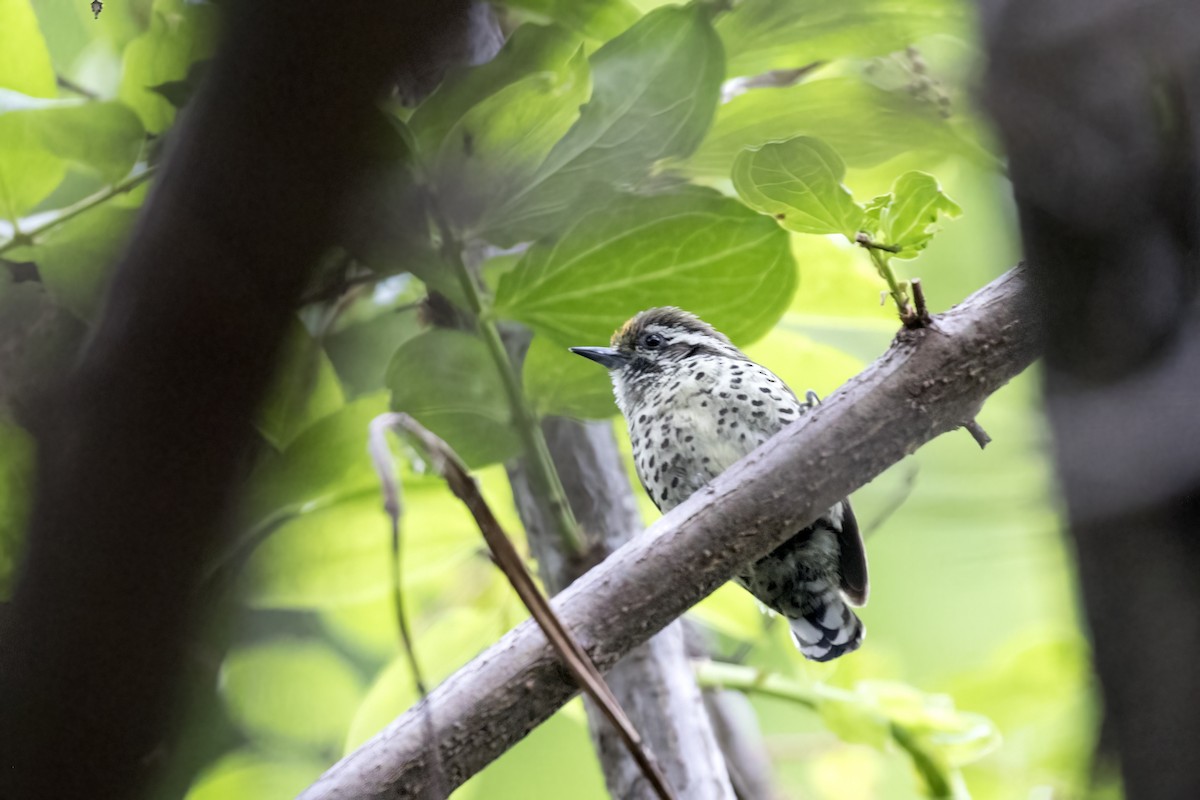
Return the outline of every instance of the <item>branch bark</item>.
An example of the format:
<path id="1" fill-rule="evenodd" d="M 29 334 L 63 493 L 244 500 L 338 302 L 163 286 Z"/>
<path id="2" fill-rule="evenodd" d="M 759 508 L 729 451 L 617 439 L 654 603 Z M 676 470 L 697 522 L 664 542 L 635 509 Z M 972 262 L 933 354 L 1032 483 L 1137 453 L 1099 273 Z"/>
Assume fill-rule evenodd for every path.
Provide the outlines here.
<path id="1" fill-rule="evenodd" d="M 765 554 L 828 508 L 934 437 L 975 416 L 986 397 L 1024 369 L 1039 352 L 1032 311 L 1025 297 L 1025 270 L 1019 267 L 993 282 L 954 309 L 936 317 L 936 327 L 901 331 L 889 351 L 798 423 L 789 426 L 563 591 L 554 601 L 555 608 L 602 669 L 608 669 L 728 579 L 741 565 Z M 577 690 L 536 625 L 526 621 L 448 679 L 429 696 L 445 732 L 435 742 L 425 739 L 419 713 L 408 712 L 324 774 L 300 798 L 419 798 L 428 783 L 431 748 L 438 746 L 450 785 L 462 783 L 561 707 Z"/>
<path id="2" fill-rule="evenodd" d="M 685 651 L 681 620 L 675 622 L 645 643 L 636 647 L 607 673 L 606 680 L 679 796 L 696 800 L 732 800 L 734 795 L 726 767 Z M 609 422 L 584 423 L 553 417 L 542 424 L 548 447 L 584 538 L 586 556 L 598 561 L 634 537 L 644 527 Z M 518 462 L 508 469 L 515 498 L 544 580 L 553 592 L 561 591 L 581 574 L 588 564 L 563 553 L 544 502 L 533 490 L 523 463 Z M 611 795 L 626 800 L 655 797 L 651 789 L 610 725 L 586 697 L 590 730 Z"/>
<path id="3" fill-rule="evenodd" d="M 109 292 L 106 311 L 79 366 L 32 421 L 39 439 L 37 487 L 24 560 L 0 642 L 0 796 L 28 800 L 69 797 L 124 798 L 136 796 L 169 749 L 170 713 L 184 649 L 197 618 L 196 574 L 213 547 L 254 431 L 250 421 L 268 386 L 277 350 L 308 270 L 329 243 L 335 209 L 363 161 L 366 127 L 389 77 L 424 60 L 465 4 L 369 0 L 349 9 L 323 0 L 227 2 L 227 34 L 202 89 L 173 135 L 167 159 Z"/>

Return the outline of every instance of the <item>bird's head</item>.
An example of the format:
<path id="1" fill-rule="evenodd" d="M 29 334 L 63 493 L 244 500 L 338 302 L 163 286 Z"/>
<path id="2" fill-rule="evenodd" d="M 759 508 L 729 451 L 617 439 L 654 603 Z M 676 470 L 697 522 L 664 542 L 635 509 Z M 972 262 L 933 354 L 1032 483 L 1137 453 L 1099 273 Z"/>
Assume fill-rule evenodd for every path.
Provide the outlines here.
<path id="1" fill-rule="evenodd" d="M 608 368 L 619 400 L 637 399 L 649 387 L 663 381 L 675 379 L 680 373 L 699 366 L 704 359 L 725 358 L 745 360 L 745 356 L 721 333 L 694 315 L 674 307 L 659 307 L 642 311 L 629 320 L 613 334 L 609 347 L 571 347 L 571 351 L 594 361 Z"/>

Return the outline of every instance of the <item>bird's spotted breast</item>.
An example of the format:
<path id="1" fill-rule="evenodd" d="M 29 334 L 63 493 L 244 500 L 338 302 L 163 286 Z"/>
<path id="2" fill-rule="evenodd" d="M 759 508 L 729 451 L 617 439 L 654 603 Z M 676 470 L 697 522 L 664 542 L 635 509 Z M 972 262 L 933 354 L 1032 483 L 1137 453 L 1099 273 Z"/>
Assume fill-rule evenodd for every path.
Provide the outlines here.
<path id="1" fill-rule="evenodd" d="M 772 372 L 752 362 L 727 359 L 700 359 L 694 368 L 679 371 L 672 380 L 655 384 L 630 408 L 629 427 L 639 477 L 656 504 L 664 511 L 674 507 L 798 416 L 802 408 L 792 393 Z"/>

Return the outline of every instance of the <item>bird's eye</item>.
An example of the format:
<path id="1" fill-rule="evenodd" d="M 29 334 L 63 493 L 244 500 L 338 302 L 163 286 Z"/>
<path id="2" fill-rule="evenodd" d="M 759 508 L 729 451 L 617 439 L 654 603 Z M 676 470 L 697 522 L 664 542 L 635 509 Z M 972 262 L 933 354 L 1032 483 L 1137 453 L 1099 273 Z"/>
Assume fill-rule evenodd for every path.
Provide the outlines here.
<path id="1" fill-rule="evenodd" d="M 643 341 L 644 346 L 651 349 L 658 348 L 664 343 L 664 339 L 660 334 L 652 333 L 646 336 Z"/>

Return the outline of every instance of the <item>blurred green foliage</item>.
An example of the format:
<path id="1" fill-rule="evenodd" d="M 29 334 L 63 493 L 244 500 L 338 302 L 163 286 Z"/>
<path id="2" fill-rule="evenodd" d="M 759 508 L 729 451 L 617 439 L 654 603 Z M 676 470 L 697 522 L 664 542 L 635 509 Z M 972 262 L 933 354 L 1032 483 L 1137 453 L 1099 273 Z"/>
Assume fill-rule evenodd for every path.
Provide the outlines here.
<path id="1" fill-rule="evenodd" d="M 256 422 L 259 432 L 231 545 L 205 573 L 235 584 L 240 620 L 204 634 L 215 667 L 190 687 L 197 711 L 184 739 L 192 749 L 165 778 L 160 795 L 191 800 L 291 797 L 343 753 L 368 739 L 416 699 L 413 677 L 396 644 L 388 526 L 365 447 L 367 423 L 390 406 L 411 413 L 460 450 L 509 531 L 521 531 L 501 462 L 521 450 L 500 370 L 478 335 L 477 325 L 525 325 L 533 334 L 520 383 L 535 413 L 609 419 L 616 415 L 604 372 L 566 352 L 567 345 L 602 343 L 625 318 L 650 305 L 678 305 L 701 314 L 797 389 L 828 394 L 885 349 L 898 324 L 868 252 L 849 243 L 861 232 L 893 248 L 885 257 L 901 282 L 920 275 L 934 311 L 946 308 L 1017 261 L 1008 186 L 965 94 L 979 59 L 966 0 L 764 0 L 673 6 L 650 0 L 513 0 L 498 7 L 512 36 L 494 62 L 455 70 L 416 110 L 385 108 L 379 128 L 379 166 L 329 267 L 314 279 L 313 301 L 299 311 L 275 385 Z M 1070 563 L 1063 551 L 1034 379 L 1026 375 L 990 399 L 979 420 L 995 440 L 983 454 L 961 433 L 937 440 L 854 496 L 871 558 L 873 585 L 864 649 L 831 665 L 806 663 L 746 593 L 724 586 L 693 611 L 737 666 L 711 664 L 705 681 L 750 690 L 784 797 L 907 799 L 931 795 L 929 763 L 957 795 L 988 799 L 1085 796 L 1096 715 L 1086 648 L 1075 617 Z M 48 369 L 68 363 L 102 306 L 110 268 L 146 195 L 137 189 L 212 48 L 220 22 L 217 4 L 168 0 L 109 3 L 97 21 L 78 0 L 0 0 L 0 597 L 9 591 L 32 485 L 35 450 L 20 413 Z M 402 582 L 426 679 L 440 681 L 526 616 L 488 560 L 469 514 L 405 452 Z M 606 796 L 577 701 L 460 789 L 457 798 L 579 798 Z M 462 286 L 441 258 L 447 238 L 478 253 L 483 316 L 472 321 Z M 771 70 L 798 70 L 770 85 L 722 94 L 722 82 Z M 426 218 L 413 179 L 437 200 L 441 218 Z"/>

